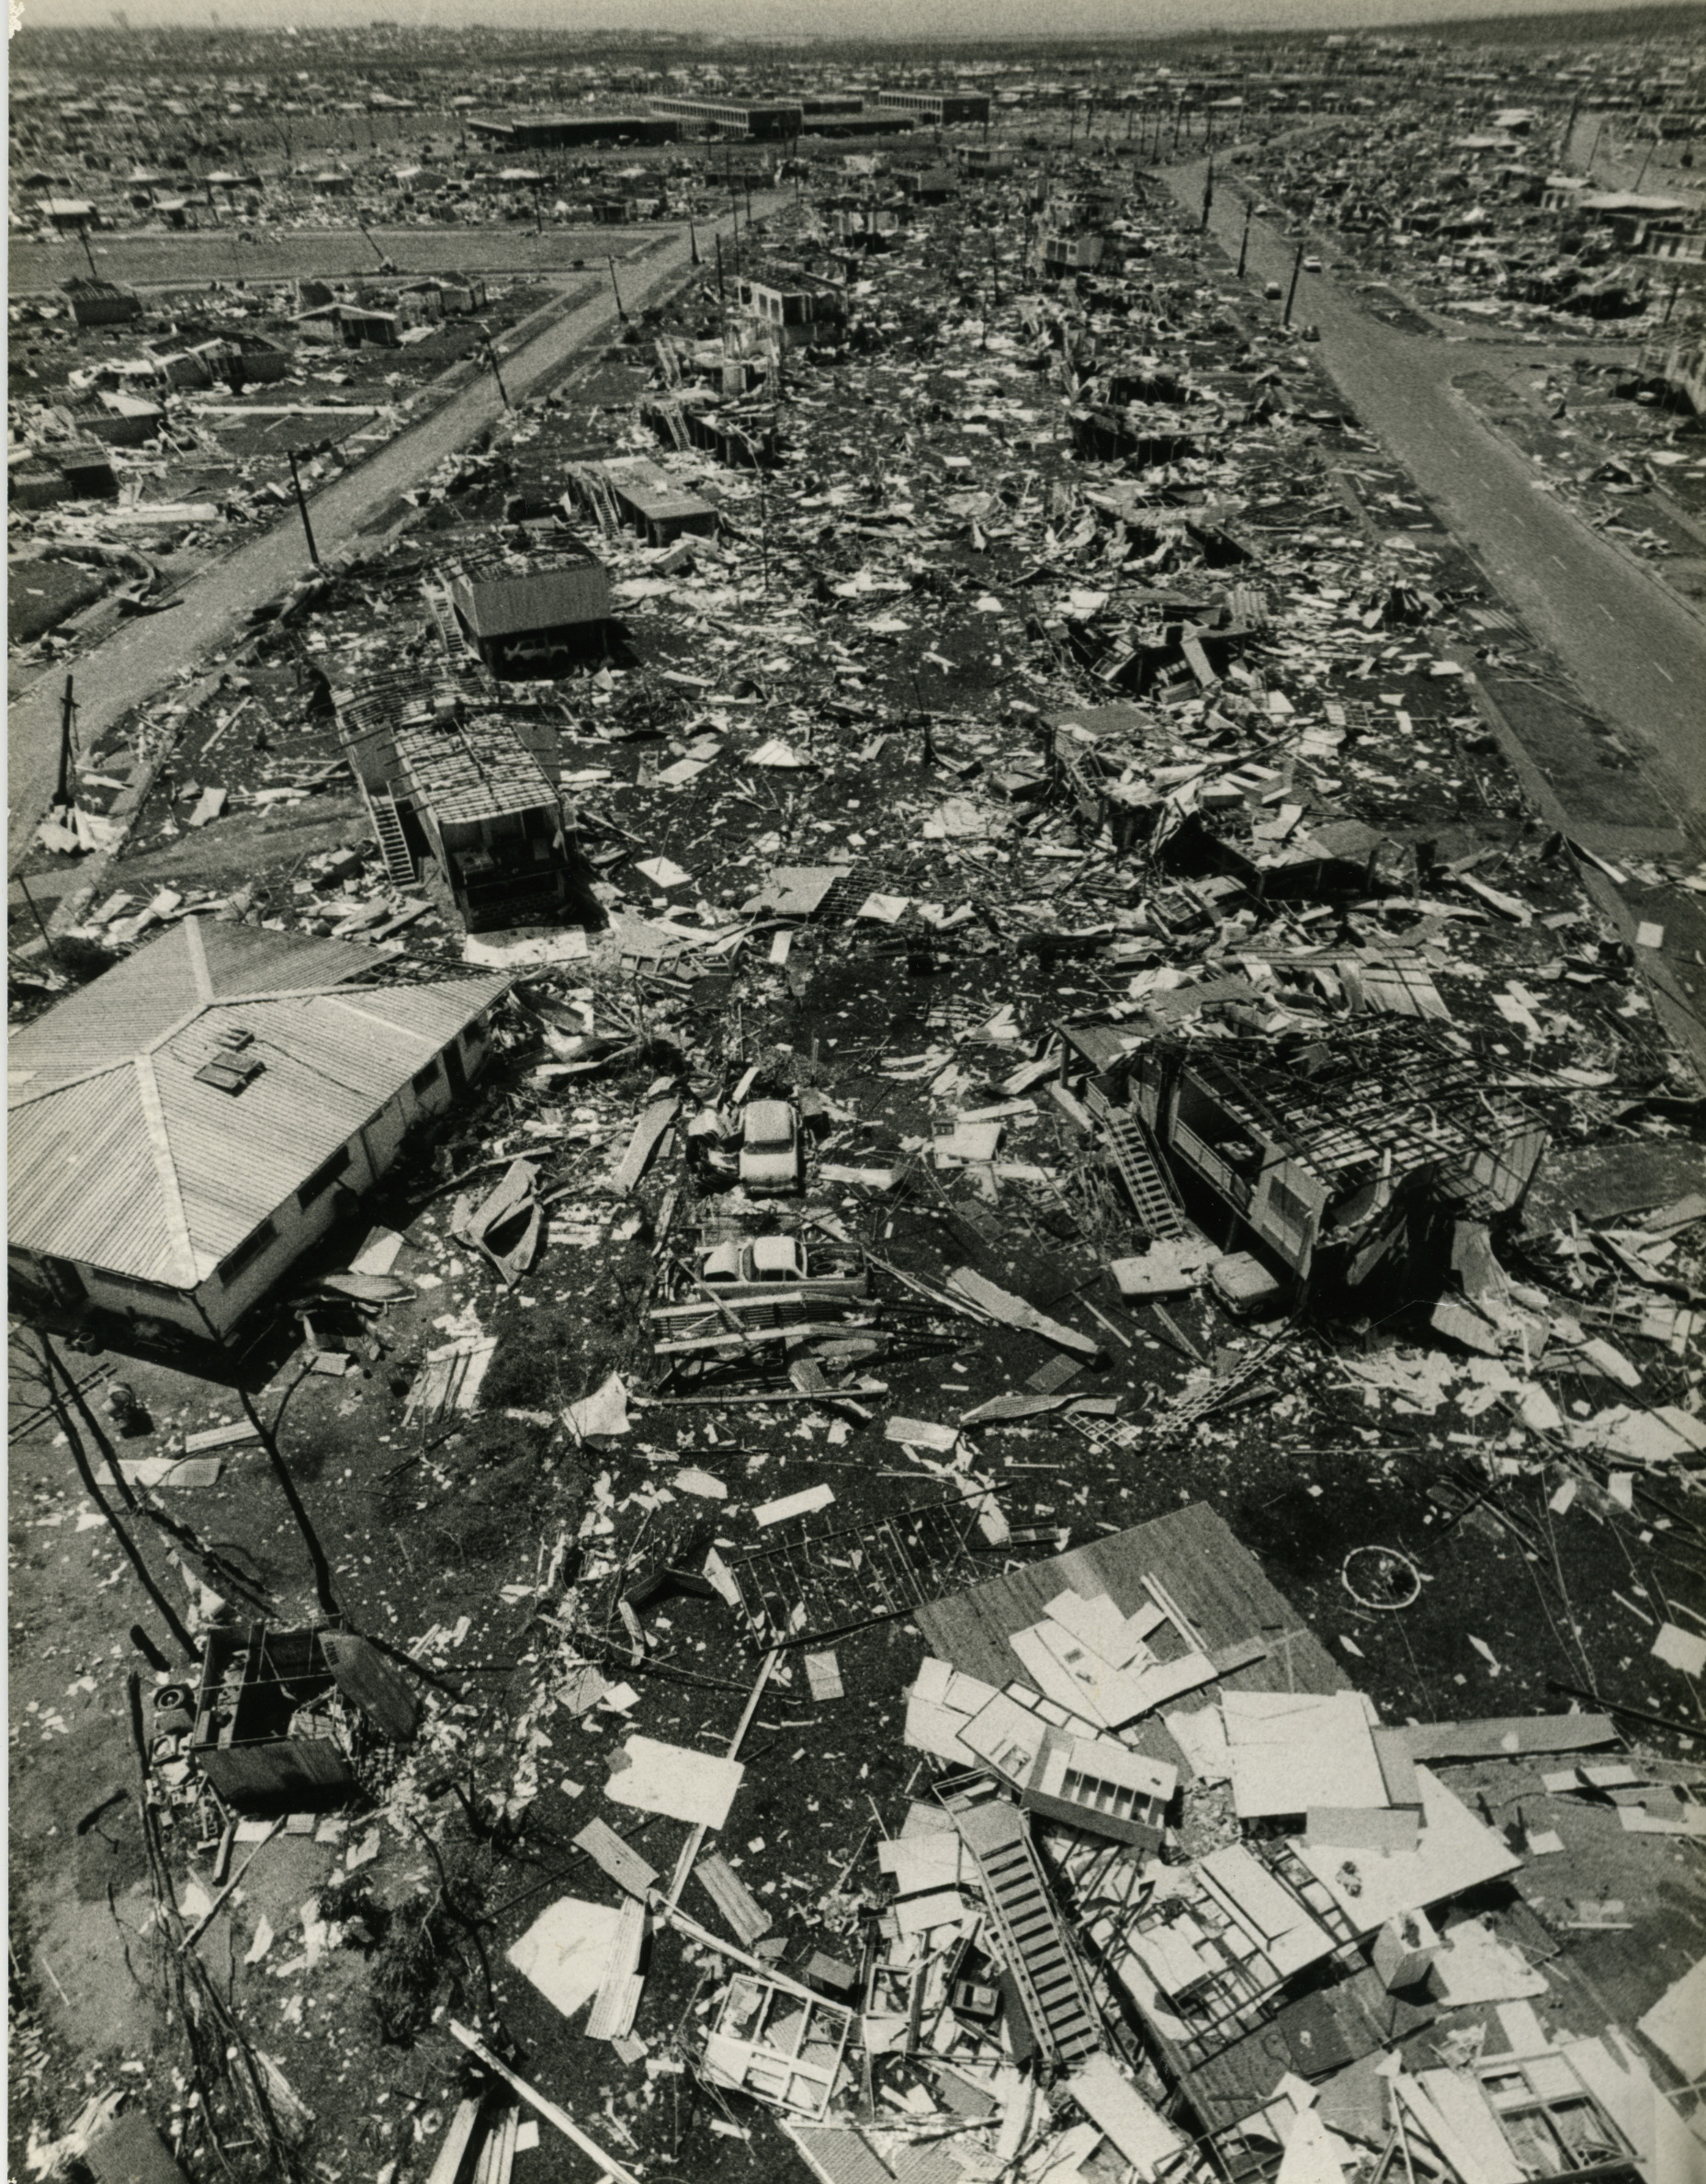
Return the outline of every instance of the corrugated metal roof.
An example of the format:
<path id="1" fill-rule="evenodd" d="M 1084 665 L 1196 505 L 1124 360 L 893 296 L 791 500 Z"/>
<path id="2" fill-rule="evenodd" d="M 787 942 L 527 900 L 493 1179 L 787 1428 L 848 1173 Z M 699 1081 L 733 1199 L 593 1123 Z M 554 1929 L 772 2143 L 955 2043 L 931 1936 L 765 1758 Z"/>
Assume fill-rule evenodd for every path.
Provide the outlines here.
<path id="1" fill-rule="evenodd" d="M 174 1247 L 167 1193 L 173 1188 L 151 1146 L 135 1064 L 127 1062 L 84 1080 L 21 1112 L 8 1132 L 8 1243 L 14 1247 L 101 1266 L 141 1278 L 184 1284 L 193 1275 Z"/>
<path id="2" fill-rule="evenodd" d="M 192 953 L 186 921 L 107 974 L 58 1003 L 48 1014 L 17 1034 L 7 1044 L 8 1103 L 37 1096 L 43 1089 L 131 1057 L 207 998 L 197 956 Z"/>
<path id="3" fill-rule="evenodd" d="M 211 921 L 187 920 L 185 924 L 197 926 L 208 973 L 209 995 L 216 998 L 261 993 L 317 990 L 381 975 L 388 960 L 380 952 L 354 944 Z"/>
<path id="4" fill-rule="evenodd" d="M 13 1045 L 35 1074 L 14 1090 L 9 1132 L 10 1240 L 18 1247 L 183 1288 L 203 1279 L 454 1035 L 503 993 L 508 981 L 490 974 L 413 986 L 353 989 L 346 983 L 383 959 L 350 945 L 188 921 L 40 1020 Z M 250 1035 L 241 1056 L 264 1067 L 235 1097 L 197 1079 L 197 1069 L 231 1051 L 219 1035 L 235 1030 Z M 106 988 L 117 988 L 119 1006 L 108 1014 L 99 1004 Z M 132 1043 L 123 1055 L 96 1055 L 123 1035 Z"/>
<path id="5" fill-rule="evenodd" d="M 418 804 L 429 809 L 439 823 L 471 823 L 558 804 L 554 788 L 511 724 L 494 717 L 480 717 L 465 722 L 450 721 L 433 727 L 399 726 L 394 734 L 399 763 Z"/>

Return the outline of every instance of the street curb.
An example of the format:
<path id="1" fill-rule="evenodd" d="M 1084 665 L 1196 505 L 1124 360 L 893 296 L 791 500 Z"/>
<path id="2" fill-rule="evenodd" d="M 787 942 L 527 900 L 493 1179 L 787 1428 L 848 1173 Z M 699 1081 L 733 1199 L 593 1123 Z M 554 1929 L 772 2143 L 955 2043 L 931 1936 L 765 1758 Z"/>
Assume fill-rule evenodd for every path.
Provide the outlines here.
<path id="1" fill-rule="evenodd" d="M 1592 862 L 1571 848 L 1571 860 L 1587 895 L 1611 924 L 1620 941 L 1632 947 L 1635 968 L 1657 1021 L 1677 1050 L 1686 1056 L 1702 1090 L 1706 1090 L 1706 1017 L 1694 1001 L 1670 990 L 1660 976 L 1651 952 L 1633 948 L 1639 918 L 1625 903 L 1615 883 Z M 1517 776 L 1525 796 L 1542 820 L 1573 845 L 1572 822 L 1550 781 L 1534 761 L 1478 673 L 1467 669 L 1464 675 L 1476 708 Z"/>
<path id="2" fill-rule="evenodd" d="M 1545 488 L 1553 504 L 1587 534 L 1599 540 L 1655 585 L 1660 595 L 1673 602 L 1706 628 L 1706 607 L 1689 598 L 1654 574 L 1654 564 L 1636 554 L 1619 539 L 1610 537 L 1582 515 L 1577 506 L 1547 482 Z M 1447 397 L 1481 428 L 1531 465 L 1534 459 L 1515 437 L 1476 408 L 1456 385 L 1447 382 Z"/>

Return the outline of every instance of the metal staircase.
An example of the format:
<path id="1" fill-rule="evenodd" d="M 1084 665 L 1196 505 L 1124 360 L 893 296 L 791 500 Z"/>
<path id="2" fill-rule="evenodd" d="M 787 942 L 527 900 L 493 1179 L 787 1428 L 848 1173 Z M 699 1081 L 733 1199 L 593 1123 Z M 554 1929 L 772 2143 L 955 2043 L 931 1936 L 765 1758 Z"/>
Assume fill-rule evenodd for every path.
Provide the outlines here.
<path id="1" fill-rule="evenodd" d="M 418 874 L 393 798 L 387 788 L 367 789 L 367 797 L 380 850 L 390 879 L 400 888 L 412 888 L 418 884 Z"/>
<path id="2" fill-rule="evenodd" d="M 953 1811 L 954 1823 L 977 1867 L 989 1914 L 1045 2063 L 1055 2068 L 1068 2068 L 1103 2045 L 1101 2025 L 1088 1980 L 1065 1929 L 1022 1812 L 1003 1799 L 991 1799 Z"/>
<path id="3" fill-rule="evenodd" d="M 1133 1115 L 1118 1109 L 1093 1086 L 1086 1086 L 1083 1103 L 1097 1123 L 1142 1225 L 1152 1239 L 1184 1239 L 1190 1236 L 1169 1183 L 1143 1128 Z"/>

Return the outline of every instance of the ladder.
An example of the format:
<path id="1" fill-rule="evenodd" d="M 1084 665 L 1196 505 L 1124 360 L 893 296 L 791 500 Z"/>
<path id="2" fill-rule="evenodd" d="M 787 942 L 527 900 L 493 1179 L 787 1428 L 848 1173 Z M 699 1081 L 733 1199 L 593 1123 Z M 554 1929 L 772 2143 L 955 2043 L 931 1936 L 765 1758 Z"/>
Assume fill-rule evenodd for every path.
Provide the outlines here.
<path id="1" fill-rule="evenodd" d="M 1066 1932 L 1022 1814 L 1005 1800 L 994 1799 L 952 1812 L 955 1825 L 977 1866 L 989 1914 L 1044 2058 L 1051 2067 L 1069 2067 L 1103 2045 L 1099 2018 L 1085 1972 Z"/>
<path id="2" fill-rule="evenodd" d="M 1172 1187 L 1147 1137 L 1134 1115 L 1115 1108 L 1094 1086 L 1086 1086 L 1083 1103 L 1098 1123 L 1108 1149 L 1129 1194 L 1140 1223 L 1152 1239 L 1186 1239 L 1190 1234 L 1180 1211 Z"/>
<path id="3" fill-rule="evenodd" d="M 400 888 L 412 888 L 417 884 L 418 875 L 393 798 L 389 788 L 378 787 L 367 791 L 367 798 L 382 855 L 390 879 Z"/>

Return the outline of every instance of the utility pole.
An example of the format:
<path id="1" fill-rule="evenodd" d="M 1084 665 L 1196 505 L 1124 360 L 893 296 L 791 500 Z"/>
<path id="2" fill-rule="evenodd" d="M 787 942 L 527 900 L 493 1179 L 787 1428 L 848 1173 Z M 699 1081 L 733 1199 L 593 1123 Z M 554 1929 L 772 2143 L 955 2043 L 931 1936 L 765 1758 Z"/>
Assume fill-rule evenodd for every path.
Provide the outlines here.
<path id="1" fill-rule="evenodd" d="M 54 801 L 57 807 L 68 808 L 72 801 L 70 783 L 73 730 L 74 715 L 73 679 L 68 673 L 63 691 L 58 780 Z"/>
<path id="2" fill-rule="evenodd" d="M 690 240 L 690 264 L 696 266 L 700 264 L 701 260 L 696 241 L 696 231 L 691 214 L 689 220 Z"/>
<path id="3" fill-rule="evenodd" d="M 89 242 L 87 222 L 79 221 L 77 228 L 78 235 L 85 250 L 92 278 L 98 279 L 99 276 L 93 257 L 92 248 Z"/>
<path id="4" fill-rule="evenodd" d="M 489 363 L 492 371 L 503 406 L 507 410 L 511 405 L 499 367 L 497 356 L 489 334 L 482 329 L 481 337 Z"/>
<path id="5" fill-rule="evenodd" d="M 319 570 L 322 565 L 311 523 L 309 512 L 299 472 L 297 452 L 293 449 L 288 452 L 293 487 L 304 530 L 311 560 L 315 569 Z"/>
<path id="6" fill-rule="evenodd" d="M 726 310 L 726 301 L 720 232 L 714 236 L 716 254 L 716 266 L 719 307 Z"/>
<path id="7" fill-rule="evenodd" d="M 1205 176 L 1202 212 L 1202 230 L 1207 232 L 1210 214 L 1214 199 L 1214 162 L 1211 153 Z"/>
<path id="8" fill-rule="evenodd" d="M 607 254 L 607 261 L 619 323 L 627 324 L 627 316 L 619 292 L 614 258 L 613 255 Z M 493 368 L 495 372 L 496 367 L 494 358 Z"/>
<path id="9" fill-rule="evenodd" d="M 1243 279 L 1246 269 L 1248 240 L 1253 212 L 1253 198 L 1247 197 L 1237 272 L 1238 278 Z"/>
<path id="10" fill-rule="evenodd" d="M 1305 250 L 1305 239 L 1300 238 L 1297 248 L 1282 317 L 1282 328 L 1289 328 L 1293 305 Z"/>
<path id="11" fill-rule="evenodd" d="M 20 871 L 18 875 L 18 884 L 40 932 L 50 961 L 57 965 L 57 956 L 49 930 L 29 891 L 25 875 Z"/>

